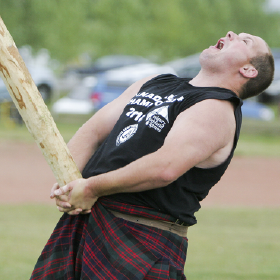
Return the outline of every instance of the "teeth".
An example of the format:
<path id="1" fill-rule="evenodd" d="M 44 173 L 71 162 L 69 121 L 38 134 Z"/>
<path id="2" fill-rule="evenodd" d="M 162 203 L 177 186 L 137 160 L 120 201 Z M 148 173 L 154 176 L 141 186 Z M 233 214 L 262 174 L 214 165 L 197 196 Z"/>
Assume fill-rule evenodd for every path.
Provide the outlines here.
<path id="1" fill-rule="evenodd" d="M 222 50 L 221 49 L 223 48 L 224 44 L 223 40 L 222 42 L 221 40 L 218 45 L 218 49 Z"/>

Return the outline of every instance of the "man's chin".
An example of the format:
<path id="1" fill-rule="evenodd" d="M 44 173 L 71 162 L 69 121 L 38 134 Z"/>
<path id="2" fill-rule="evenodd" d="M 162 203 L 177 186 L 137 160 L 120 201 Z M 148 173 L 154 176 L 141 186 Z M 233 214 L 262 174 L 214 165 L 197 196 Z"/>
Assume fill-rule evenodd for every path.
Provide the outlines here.
<path id="1" fill-rule="evenodd" d="M 213 52 L 213 50 L 209 48 L 204 50 L 203 50 L 200 55 L 199 58 L 200 64 L 214 57 L 215 56 L 215 52 Z"/>

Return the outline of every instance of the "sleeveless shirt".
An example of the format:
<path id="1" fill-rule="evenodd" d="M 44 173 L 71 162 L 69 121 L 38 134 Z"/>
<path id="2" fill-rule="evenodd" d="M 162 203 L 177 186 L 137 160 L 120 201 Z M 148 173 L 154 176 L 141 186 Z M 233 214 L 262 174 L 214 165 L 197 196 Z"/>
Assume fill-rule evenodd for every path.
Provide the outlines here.
<path id="1" fill-rule="evenodd" d="M 193 105 L 205 99 L 213 99 L 226 100 L 230 102 L 234 105 L 234 112 L 236 123 L 236 130 L 234 138 L 234 143 L 230 154 L 224 162 L 213 168 L 201 168 L 193 167 L 175 181 L 164 187 L 140 192 L 122 193 L 114 194 L 107 197 L 120 202 L 128 203 L 134 205 L 145 206 L 170 215 L 188 225 L 192 225 L 197 222 L 194 213 L 200 209 L 200 201 L 206 197 L 210 190 L 221 178 L 228 166 L 231 160 L 238 141 L 241 125 L 242 116 L 241 111 L 242 102 L 235 93 L 227 89 L 215 87 L 195 87 L 188 83 L 190 79 L 180 78 L 170 74 L 164 74 L 156 77 L 145 83 L 137 94 L 129 101 L 113 129 L 109 135 L 89 160 L 83 171 L 83 177 L 86 178 L 111 171 L 123 167 L 147 154 L 154 152 L 161 147 L 176 118 L 179 114 Z"/>

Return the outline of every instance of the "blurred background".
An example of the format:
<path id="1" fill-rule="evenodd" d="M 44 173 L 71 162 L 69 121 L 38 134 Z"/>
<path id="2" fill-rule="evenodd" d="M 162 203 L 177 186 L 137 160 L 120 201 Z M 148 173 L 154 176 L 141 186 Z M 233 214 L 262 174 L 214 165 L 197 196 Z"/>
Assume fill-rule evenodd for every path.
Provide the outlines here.
<path id="1" fill-rule="evenodd" d="M 246 32 L 263 38 L 272 49 L 275 59 L 275 78 L 271 86 L 257 97 L 245 101 L 242 109 L 244 118 L 240 139 L 233 162 L 222 180 L 203 203 L 205 207 L 198 214 L 199 224 L 189 231 L 190 246 L 186 269 L 187 279 L 247 279 L 280 279 L 279 243 L 280 202 L 279 174 L 280 164 L 280 0 L 274 0 L 47 0 L 0 0 L 0 15 L 12 36 L 42 96 L 50 110 L 60 131 L 66 142 L 70 139 L 81 124 L 107 103 L 118 96 L 135 81 L 150 74 L 173 73 L 181 77 L 192 78 L 200 71 L 198 56 L 202 50 L 214 44 L 230 30 L 236 33 Z M 0 78 L 0 176 L 2 183 L 0 191 L 0 275 L 5 279 L 28 279 L 38 256 L 52 231 L 60 215 L 47 197 L 54 178 L 18 113 L 2 80 Z"/>
<path id="2" fill-rule="evenodd" d="M 182 77 L 193 78 L 200 69 L 198 58 L 201 51 L 216 43 L 218 39 L 231 30 L 237 33 L 244 32 L 259 36 L 265 39 L 272 49 L 276 62 L 275 80 L 269 89 L 253 100 L 246 101 L 243 107 L 244 117 L 258 118 L 264 120 L 273 120 L 279 112 L 280 90 L 280 6 L 279 1 L 265 0 L 199 0 L 195 1 L 177 0 L 172 1 L 166 0 L 157 1 L 139 0 L 81 0 L 77 1 L 57 0 L 42 1 L 34 0 L 0 0 L 0 14 L 22 55 L 40 92 L 55 117 L 71 114 L 80 115 L 91 114 L 119 95 L 127 87 L 137 79 L 150 74 L 172 72 Z M 9 101 L 9 96 L 2 81 L 0 87 L 0 102 Z M 119 72 L 119 68 L 128 66 Z M 275 105 L 269 108 L 265 105 Z"/>

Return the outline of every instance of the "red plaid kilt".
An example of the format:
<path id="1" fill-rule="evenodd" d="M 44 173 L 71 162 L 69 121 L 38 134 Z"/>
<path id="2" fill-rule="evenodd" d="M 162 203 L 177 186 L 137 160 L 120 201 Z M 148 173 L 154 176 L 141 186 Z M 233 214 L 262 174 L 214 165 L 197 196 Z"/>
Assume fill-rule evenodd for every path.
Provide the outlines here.
<path id="1" fill-rule="evenodd" d="M 135 280 L 140 279 L 186 279 L 183 273 L 188 243 L 187 238 L 183 238 L 173 233 L 123 220 L 114 216 L 108 209 L 130 214 L 138 215 L 156 219 L 166 220 L 168 217 L 155 212 L 149 208 L 141 207 L 136 207 L 121 203 L 117 203 L 104 199 L 100 199 L 92 208 L 91 214 L 74 216 L 66 214 L 62 216 L 40 256 L 30 279 L 53 279 L 57 280 L 64 279 L 68 280 L 73 279 Z"/>

